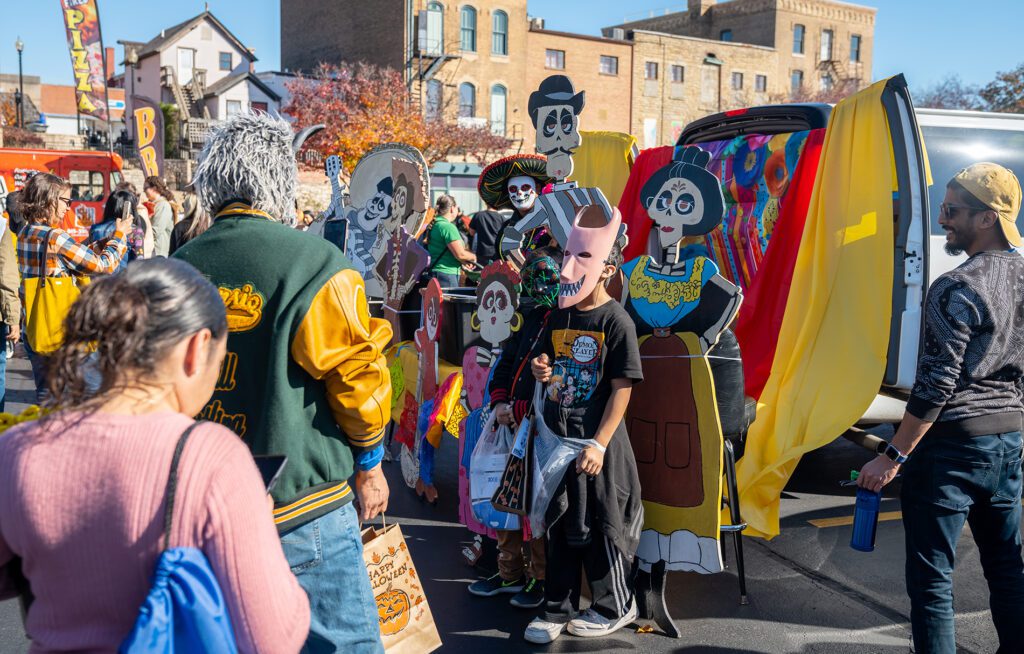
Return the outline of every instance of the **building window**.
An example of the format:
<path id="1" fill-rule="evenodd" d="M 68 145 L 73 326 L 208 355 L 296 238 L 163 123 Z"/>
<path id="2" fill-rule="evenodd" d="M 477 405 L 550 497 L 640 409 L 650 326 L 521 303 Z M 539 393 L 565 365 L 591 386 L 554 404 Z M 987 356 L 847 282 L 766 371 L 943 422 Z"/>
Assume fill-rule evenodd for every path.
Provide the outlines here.
<path id="1" fill-rule="evenodd" d="M 735 72 L 731 76 L 732 88 L 735 90 L 743 90 L 743 80 L 744 76 L 743 73 Z"/>
<path id="2" fill-rule="evenodd" d="M 601 55 L 600 58 L 600 68 L 599 66 L 600 73 L 608 75 L 618 75 L 618 57 L 614 56 Z"/>
<path id="3" fill-rule="evenodd" d="M 834 85 L 834 81 L 830 73 L 826 73 L 821 76 L 820 81 L 820 89 L 823 91 L 830 91 Z"/>
<path id="4" fill-rule="evenodd" d="M 219 69 L 222 71 L 229 71 L 233 69 L 232 60 L 232 53 L 228 52 L 219 52 Z"/>
<path id="5" fill-rule="evenodd" d="M 833 38 L 834 34 L 832 30 L 823 30 L 821 36 L 820 61 L 829 61 L 833 59 Z"/>
<path id="6" fill-rule="evenodd" d="M 645 62 L 645 80 L 658 80 L 658 62 Z"/>
<path id="7" fill-rule="evenodd" d="M 755 75 L 755 92 L 762 93 L 766 92 L 767 84 L 767 79 L 766 75 Z"/>
<path id="8" fill-rule="evenodd" d="M 722 41 L 729 42 L 733 41 L 733 33 L 731 29 L 727 29 L 720 32 L 720 40 Z"/>
<path id="9" fill-rule="evenodd" d="M 492 54 L 508 56 L 508 15 L 503 11 L 494 11 L 493 17 L 492 42 Z"/>
<path id="10" fill-rule="evenodd" d="M 680 65 L 672 65 L 670 69 L 671 75 L 671 79 L 672 83 L 683 83 L 685 73 L 684 66 Z"/>
<path id="11" fill-rule="evenodd" d="M 252 111 L 257 112 L 268 113 L 268 102 L 252 102 L 250 106 L 251 106 Z"/>
<path id="12" fill-rule="evenodd" d="M 439 2 L 429 2 L 427 6 L 425 31 L 421 32 L 423 40 L 420 49 L 424 54 L 436 56 L 444 53 L 444 6 Z"/>
<path id="13" fill-rule="evenodd" d="M 803 71 L 798 70 L 794 70 L 791 74 L 791 89 L 794 93 L 798 92 L 802 89 L 803 83 Z"/>
<path id="14" fill-rule="evenodd" d="M 459 87 L 459 117 L 466 118 L 474 117 L 476 113 L 476 91 L 474 85 L 465 81 Z"/>
<path id="15" fill-rule="evenodd" d="M 427 84 L 427 94 L 425 108 L 425 116 L 427 120 L 436 120 L 440 115 L 443 98 L 443 84 L 440 80 L 432 79 Z"/>
<path id="16" fill-rule="evenodd" d="M 503 136 L 506 134 L 507 94 L 507 90 L 505 86 L 498 84 L 494 84 L 491 90 L 491 129 L 493 134 Z"/>
<path id="17" fill-rule="evenodd" d="M 861 59 L 861 35 L 851 35 L 850 56 L 850 62 L 859 62 Z"/>
<path id="18" fill-rule="evenodd" d="M 797 24 L 794 26 L 793 39 L 793 54 L 804 54 L 805 33 L 806 31 L 805 26 L 801 24 Z"/>
<path id="19" fill-rule="evenodd" d="M 226 100 L 226 114 L 228 117 L 236 115 L 242 113 L 242 102 L 237 100 Z"/>
<path id="20" fill-rule="evenodd" d="M 461 25 L 461 51 L 476 52 L 476 36 L 477 14 L 476 9 L 470 6 L 466 6 L 461 9 L 460 15 Z"/>
<path id="21" fill-rule="evenodd" d="M 69 177 L 69 181 L 71 185 L 71 200 L 85 201 L 89 202 L 94 201 L 102 201 L 104 198 L 104 176 L 101 172 L 78 170 L 71 170 Z"/>
<path id="22" fill-rule="evenodd" d="M 546 49 L 545 56 L 545 66 L 551 69 L 564 70 L 565 66 L 565 52 L 561 50 Z"/>

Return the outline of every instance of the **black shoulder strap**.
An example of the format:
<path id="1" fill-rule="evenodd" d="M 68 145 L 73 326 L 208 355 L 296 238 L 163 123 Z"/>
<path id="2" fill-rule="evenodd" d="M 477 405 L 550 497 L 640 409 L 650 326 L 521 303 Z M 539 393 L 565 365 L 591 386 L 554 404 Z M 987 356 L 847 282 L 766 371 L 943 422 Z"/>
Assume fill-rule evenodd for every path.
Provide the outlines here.
<path id="1" fill-rule="evenodd" d="M 176 490 L 178 478 L 177 471 L 180 459 L 187 440 L 194 429 L 203 423 L 197 420 L 183 432 L 179 438 L 172 459 L 165 495 L 164 537 L 162 550 L 168 550 L 171 531 Z"/>

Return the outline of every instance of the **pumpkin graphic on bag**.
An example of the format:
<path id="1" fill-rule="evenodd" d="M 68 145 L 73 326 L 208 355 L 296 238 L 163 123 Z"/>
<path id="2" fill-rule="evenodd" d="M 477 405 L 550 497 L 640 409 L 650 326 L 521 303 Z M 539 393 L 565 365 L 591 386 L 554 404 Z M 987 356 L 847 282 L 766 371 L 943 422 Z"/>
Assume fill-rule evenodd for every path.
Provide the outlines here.
<path id="1" fill-rule="evenodd" d="M 376 601 L 381 632 L 384 636 L 396 634 L 401 631 L 408 625 L 411 616 L 410 611 L 411 605 L 409 597 L 406 592 L 398 589 L 390 589 L 376 596 Z"/>

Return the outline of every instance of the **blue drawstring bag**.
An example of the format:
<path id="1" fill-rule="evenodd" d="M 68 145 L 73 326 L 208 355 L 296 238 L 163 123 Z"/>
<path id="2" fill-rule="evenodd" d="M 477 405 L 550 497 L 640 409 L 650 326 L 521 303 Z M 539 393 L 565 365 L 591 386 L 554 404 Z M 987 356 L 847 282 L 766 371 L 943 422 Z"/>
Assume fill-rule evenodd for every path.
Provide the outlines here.
<path id="1" fill-rule="evenodd" d="M 177 482 L 177 467 L 186 442 L 198 422 L 188 428 L 180 437 L 174 453 L 166 490 L 163 549 L 155 568 L 152 586 L 141 608 L 133 630 L 119 648 L 120 654 L 180 654 L 198 652 L 233 654 L 237 652 L 235 638 L 223 593 L 206 557 L 200 549 L 191 547 L 168 548 Z"/>

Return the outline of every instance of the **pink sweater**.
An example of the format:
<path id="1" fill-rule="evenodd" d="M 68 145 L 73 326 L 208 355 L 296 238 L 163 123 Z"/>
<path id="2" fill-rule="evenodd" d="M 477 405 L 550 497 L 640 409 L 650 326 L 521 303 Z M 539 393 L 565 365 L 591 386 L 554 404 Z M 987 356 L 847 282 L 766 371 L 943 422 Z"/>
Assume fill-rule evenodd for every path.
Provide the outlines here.
<path id="1" fill-rule="evenodd" d="M 165 488 L 176 441 L 192 420 L 178 413 L 137 416 L 93 415 L 76 424 L 60 419 L 20 426 L 0 435 L 0 599 L 13 596 L 3 569 L 13 556 L 20 556 L 35 598 L 26 621 L 34 652 L 65 651 L 114 652 L 132 628 L 148 590 L 161 544 Z M 205 424 L 192 432 L 181 459 L 170 547 L 198 546 L 209 560 L 224 593 L 240 652 L 297 652 L 306 639 L 310 622 L 308 599 L 288 567 L 267 503 L 261 477 L 246 446 L 231 431 L 216 424 Z"/>

